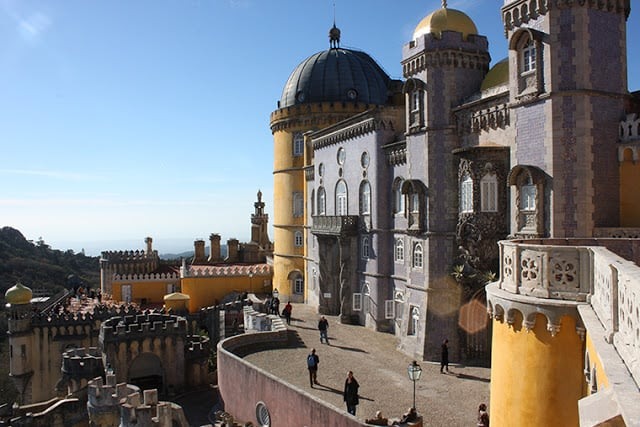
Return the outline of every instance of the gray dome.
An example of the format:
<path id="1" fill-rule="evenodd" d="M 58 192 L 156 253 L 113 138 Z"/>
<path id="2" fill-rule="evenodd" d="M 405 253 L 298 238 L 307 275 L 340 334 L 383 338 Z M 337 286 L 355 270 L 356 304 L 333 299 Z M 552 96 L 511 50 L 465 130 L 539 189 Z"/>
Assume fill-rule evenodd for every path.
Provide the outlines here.
<path id="1" fill-rule="evenodd" d="M 369 104 L 382 105 L 386 103 L 389 77 L 375 61 L 367 54 L 363 52 L 339 48 L 334 48 L 314 54 L 297 66 L 290 76 L 284 88 L 278 108 L 283 108 L 305 103 L 332 102 L 357 102 Z"/>

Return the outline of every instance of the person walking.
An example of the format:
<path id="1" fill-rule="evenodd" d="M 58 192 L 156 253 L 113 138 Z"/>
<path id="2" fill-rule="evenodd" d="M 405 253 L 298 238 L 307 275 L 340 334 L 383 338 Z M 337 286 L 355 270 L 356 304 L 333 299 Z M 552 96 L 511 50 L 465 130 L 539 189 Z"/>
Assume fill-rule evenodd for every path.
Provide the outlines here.
<path id="1" fill-rule="evenodd" d="M 284 316 L 287 324 L 290 325 L 291 322 L 292 306 L 289 301 L 287 303 L 283 309 L 282 313 Z"/>
<path id="2" fill-rule="evenodd" d="M 316 352 L 316 348 L 312 348 L 311 353 L 307 357 L 307 365 L 309 373 L 309 377 L 310 385 L 313 389 L 313 384 L 318 384 L 317 378 L 317 374 L 319 362 L 319 358 Z"/>
<path id="3" fill-rule="evenodd" d="M 343 397 L 347 407 L 347 411 L 352 415 L 356 416 L 356 407 L 359 403 L 359 398 L 358 393 L 359 385 L 357 381 L 353 375 L 353 371 L 349 371 L 347 377 L 345 381 Z"/>
<path id="4" fill-rule="evenodd" d="M 449 369 L 448 367 L 449 363 L 448 350 L 448 339 L 445 339 L 442 344 L 441 349 L 441 362 L 440 373 L 442 373 L 446 368 L 446 372 L 449 373 Z"/>
<path id="5" fill-rule="evenodd" d="M 328 330 L 329 324 L 327 320 L 324 316 L 322 316 L 318 323 L 318 329 L 320 332 L 320 341 L 322 344 L 323 338 L 327 345 L 328 343 L 329 345 L 328 334 Z"/>
<path id="6" fill-rule="evenodd" d="M 479 406 L 477 420 L 478 418 L 477 427 L 489 427 L 489 416 L 487 410 L 486 404 L 482 403 Z"/>

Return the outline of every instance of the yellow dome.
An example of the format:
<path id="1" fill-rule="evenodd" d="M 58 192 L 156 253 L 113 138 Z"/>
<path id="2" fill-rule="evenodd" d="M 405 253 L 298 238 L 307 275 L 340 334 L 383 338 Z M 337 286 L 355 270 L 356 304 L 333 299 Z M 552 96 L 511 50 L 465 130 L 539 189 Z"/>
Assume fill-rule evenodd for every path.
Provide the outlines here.
<path id="1" fill-rule="evenodd" d="M 33 295 L 31 289 L 25 286 L 18 282 L 17 284 L 6 291 L 5 295 L 5 299 L 8 304 L 15 305 L 28 304 L 31 300 Z"/>
<path id="2" fill-rule="evenodd" d="M 508 58 L 504 58 L 493 66 L 487 74 L 484 79 L 481 85 L 481 90 L 485 90 L 494 87 L 499 86 L 508 82 L 509 80 L 509 65 Z"/>
<path id="3" fill-rule="evenodd" d="M 478 34 L 477 29 L 473 21 L 464 13 L 454 9 L 450 9 L 445 6 L 431 13 L 420 22 L 414 31 L 413 38 L 415 40 L 425 34 L 431 33 L 440 38 L 443 31 L 454 31 L 463 33 L 463 39 L 466 39 L 469 34 Z"/>

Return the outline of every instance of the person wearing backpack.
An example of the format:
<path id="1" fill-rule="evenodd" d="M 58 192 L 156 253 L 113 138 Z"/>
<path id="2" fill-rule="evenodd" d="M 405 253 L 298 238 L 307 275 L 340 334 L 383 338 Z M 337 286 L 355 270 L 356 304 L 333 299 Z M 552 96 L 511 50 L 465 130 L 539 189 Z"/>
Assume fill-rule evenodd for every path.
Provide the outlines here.
<path id="1" fill-rule="evenodd" d="M 313 348 L 310 353 L 307 357 L 307 366 L 309 371 L 309 375 L 310 385 L 313 389 L 313 384 L 318 384 L 317 377 L 317 373 L 319 361 L 319 358 L 316 352 L 315 348 Z"/>

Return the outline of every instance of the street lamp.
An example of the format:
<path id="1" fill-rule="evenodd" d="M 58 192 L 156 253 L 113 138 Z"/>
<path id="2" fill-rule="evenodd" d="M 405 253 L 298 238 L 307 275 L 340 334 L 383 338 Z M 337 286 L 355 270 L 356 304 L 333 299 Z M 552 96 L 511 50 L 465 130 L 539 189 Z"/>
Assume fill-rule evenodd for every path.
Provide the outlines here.
<path id="1" fill-rule="evenodd" d="M 416 408 L 416 397 L 415 399 L 416 382 L 421 378 L 422 369 L 418 363 L 414 360 L 408 367 L 407 370 L 409 378 L 413 383 L 413 408 Z"/>
<path id="2" fill-rule="evenodd" d="M 252 281 L 253 273 L 249 273 L 249 279 L 250 289 L 250 293 L 254 292 L 252 290 Z"/>

